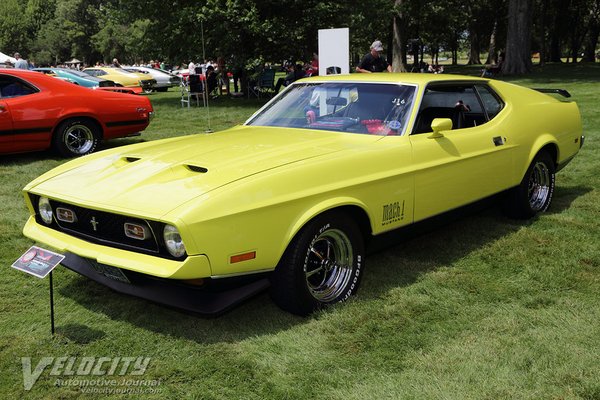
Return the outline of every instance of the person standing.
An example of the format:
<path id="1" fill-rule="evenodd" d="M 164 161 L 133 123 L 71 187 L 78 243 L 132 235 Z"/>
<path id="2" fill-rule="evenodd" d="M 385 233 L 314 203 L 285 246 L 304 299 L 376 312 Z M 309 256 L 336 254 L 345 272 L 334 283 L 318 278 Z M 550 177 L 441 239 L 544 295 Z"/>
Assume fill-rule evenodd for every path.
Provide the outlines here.
<path id="1" fill-rule="evenodd" d="M 319 60 L 318 55 L 317 53 L 313 53 L 313 57 L 310 66 L 310 76 L 318 76 L 319 74 Z"/>
<path id="2" fill-rule="evenodd" d="M 375 40 L 372 44 L 370 48 L 370 52 L 365 55 L 360 62 L 356 68 L 356 72 L 367 73 L 382 72 L 386 71 L 388 72 L 392 72 L 392 68 L 381 54 L 383 51 L 383 47 L 381 41 Z"/>
<path id="3" fill-rule="evenodd" d="M 14 54 L 14 58 L 18 61 L 16 61 L 14 67 L 18 69 L 25 69 L 25 70 L 29 69 L 29 66 L 27 61 L 20 57 L 22 56 L 18 52 Z"/>

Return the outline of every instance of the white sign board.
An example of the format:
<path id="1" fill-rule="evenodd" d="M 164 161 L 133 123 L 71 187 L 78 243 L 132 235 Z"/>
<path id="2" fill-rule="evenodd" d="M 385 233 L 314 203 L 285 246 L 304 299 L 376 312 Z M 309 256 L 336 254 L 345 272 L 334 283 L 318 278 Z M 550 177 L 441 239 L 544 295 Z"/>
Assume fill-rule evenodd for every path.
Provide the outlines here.
<path id="1" fill-rule="evenodd" d="M 40 278 L 44 278 L 66 257 L 62 255 L 36 246 L 33 246 L 28 250 L 17 260 L 12 265 L 13 268 L 17 269 Z"/>
<path id="2" fill-rule="evenodd" d="M 349 54 L 349 28 L 340 28 L 336 29 L 321 29 L 318 31 L 319 63 L 319 75 L 334 74 L 348 74 L 350 61 Z"/>

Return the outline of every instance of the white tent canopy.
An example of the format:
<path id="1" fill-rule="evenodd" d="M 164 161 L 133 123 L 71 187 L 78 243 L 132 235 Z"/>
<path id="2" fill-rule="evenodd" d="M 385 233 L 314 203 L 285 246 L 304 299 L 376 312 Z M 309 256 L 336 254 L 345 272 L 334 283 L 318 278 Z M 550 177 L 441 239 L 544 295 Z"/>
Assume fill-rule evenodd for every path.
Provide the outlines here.
<path id="1" fill-rule="evenodd" d="M 0 53 L 0 63 L 5 63 L 8 61 L 14 64 L 17 60 L 16 59 L 5 54 L 1 52 Z"/>

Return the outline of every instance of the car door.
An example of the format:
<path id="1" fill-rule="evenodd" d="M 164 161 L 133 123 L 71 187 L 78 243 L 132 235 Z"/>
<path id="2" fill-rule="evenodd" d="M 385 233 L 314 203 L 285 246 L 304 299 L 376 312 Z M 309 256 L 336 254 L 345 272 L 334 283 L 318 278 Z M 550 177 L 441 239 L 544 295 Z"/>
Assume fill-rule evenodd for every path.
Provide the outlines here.
<path id="1" fill-rule="evenodd" d="M 50 144 L 52 130 L 56 119 L 56 115 L 59 109 L 56 105 L 56 102 L 31 83 L 15 76 L 6 74 L 0 76 L 0 92 L 2 96 L 2 101 L 9 112 L 12 123 L 12 130 L 10 152 L 17 152 L 41 150 L 48 148 Z"/>
<path id="2" fill-rule="evenodd" d="M 13 131 L 12 120 L 10 112 L 7 103 L 0 98 L 0 154 L 13 152 L 12 148 L 14 136 Z"/>
<path id="3" fill-rule="evenodd" d="M 504 105 L 498 96 L 486 85 L 463 82 L 431 86 L 426 88 L 410 138 L 412 147 L 415 172 L 415 195 L 414 220 L 417 221 L 462 206 L 510 187 L 513 170 L 513 148 L 501 123 L 503 118 L 495 118 Z M 434 118 L 450 118 L 453 123 L 453 128 L 436 137 L 432 134 L 431 123 Z"/>

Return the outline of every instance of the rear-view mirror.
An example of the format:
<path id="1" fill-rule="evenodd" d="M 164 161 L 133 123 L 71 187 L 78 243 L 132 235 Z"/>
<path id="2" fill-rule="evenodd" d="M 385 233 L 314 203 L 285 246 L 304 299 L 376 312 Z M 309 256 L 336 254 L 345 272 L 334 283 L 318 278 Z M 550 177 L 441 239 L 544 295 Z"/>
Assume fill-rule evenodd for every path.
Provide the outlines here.
<path id="1" fill-rule="evenodd" d="M 340 106 L 345 106 L 347 103 L 347 99 L 342 97 L 330 97 L 326 99 L 326 103 L 327 105 Z"/>

